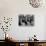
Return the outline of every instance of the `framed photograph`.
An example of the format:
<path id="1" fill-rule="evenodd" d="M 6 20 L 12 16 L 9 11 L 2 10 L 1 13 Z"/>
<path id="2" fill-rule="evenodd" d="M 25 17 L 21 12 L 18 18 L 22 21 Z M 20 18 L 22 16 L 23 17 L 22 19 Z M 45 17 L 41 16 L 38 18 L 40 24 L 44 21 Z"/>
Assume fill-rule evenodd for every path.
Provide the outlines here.
<path id="1" fill-rule="evenodd" d="M 19 17 L 19 23 L 18 21 L 19 26 L 34 26 L 34 15 L 28 15 L 30 14 L 24 15 L 25 14 L 20 14 Z"/>

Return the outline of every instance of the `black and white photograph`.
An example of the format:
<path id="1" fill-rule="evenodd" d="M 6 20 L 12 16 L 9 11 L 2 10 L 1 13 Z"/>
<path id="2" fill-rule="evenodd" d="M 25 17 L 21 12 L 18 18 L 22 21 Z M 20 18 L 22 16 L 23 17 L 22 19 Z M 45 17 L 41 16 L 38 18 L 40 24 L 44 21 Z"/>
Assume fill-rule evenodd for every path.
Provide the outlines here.
<path id="1" fill-rule="evenodd" d="M 19 16 L 19 26 L 34 26 L 34 15 L 27 15 L 29 14 L 25 15 L 21 14 Z"/>

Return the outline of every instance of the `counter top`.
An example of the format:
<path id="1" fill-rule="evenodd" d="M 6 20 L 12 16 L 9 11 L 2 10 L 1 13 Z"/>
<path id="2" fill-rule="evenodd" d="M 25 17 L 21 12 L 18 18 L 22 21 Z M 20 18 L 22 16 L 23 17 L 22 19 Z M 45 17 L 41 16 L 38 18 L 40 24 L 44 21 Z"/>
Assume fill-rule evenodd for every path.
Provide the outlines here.
<path id="1" fill-rule="evenodd" d="M 25 40 L 17 40 L 12 42 L 40 42 L 38 43 L 42 42 L 40 43 L 46 43 L 46 40 L 42 40 L 36 41 L 31 40 L 33 41 Z"/>
<path id="2" fill-rule="evenodd" d="M 40 43 L 46 43 L 46 40 L 41 40 L 35 41 L 31 40 L 33 41 L 25 40 L 7 40 L 5 41 L 15 42 L 19 42 L 23 43 L 23 42 L 27 43 L 28 42 L 32 42 L 37 43 L 35 42 Z"/>

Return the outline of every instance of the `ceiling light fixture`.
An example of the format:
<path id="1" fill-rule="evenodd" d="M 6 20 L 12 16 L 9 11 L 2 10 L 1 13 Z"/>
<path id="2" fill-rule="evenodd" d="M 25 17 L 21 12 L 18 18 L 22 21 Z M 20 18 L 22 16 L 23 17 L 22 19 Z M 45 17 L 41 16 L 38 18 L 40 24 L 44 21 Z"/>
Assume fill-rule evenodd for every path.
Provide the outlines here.
<path id="1" fill-rule="evenodd" d="M 29 0 L 30 5 L 35 8 L 37 8 L 41 6 L 43 2 L 43 0 Z"/>

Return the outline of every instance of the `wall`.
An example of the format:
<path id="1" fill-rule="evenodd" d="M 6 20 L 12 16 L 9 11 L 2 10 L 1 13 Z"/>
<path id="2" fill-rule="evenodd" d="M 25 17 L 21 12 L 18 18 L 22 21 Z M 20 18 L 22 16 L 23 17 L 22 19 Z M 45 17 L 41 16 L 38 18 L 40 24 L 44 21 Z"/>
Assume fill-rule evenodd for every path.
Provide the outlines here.
<path id="1" fill-rule="evenodd" d="M 40 40 L 44 40 L 45 39 L 44 34 L 45 36 L 44 32 L 45 33 L 44 31 L 45 27 L 44 29 L 45 25 L 44 27 L 45 22 L 44 24 L 45 20 L 44 22 L 45 18 L 44 20 L 45 16 L 43 15 L 46 15 L 45 11 L 46 13 L 46 8 L 42 7 L 38 8 L 35 8 L 31 7 L 28 0 L 0 0 L 0 16 L 2 17 L 6 16 L 7 17 L 12 17 L 13 19 L 12 25 L 10 31 L 7 32 L 9 33 L 15 38 L 18 40 L 26 40 L 30 38 L 28 37 L 32 37 L 35 33 L 36 34 L 38 39 Z M 24 15 L 29 14 L 34 14 L 35 18 L 35 24 L 32 28 L 31 26 L 29 27 L 30 26 L 26 27 L 19 27 L 18 24 L 18 15 L 21 14 L 26 14 Z M 3 38 L 4 39 L 2 36 L 0 36 L 0 40 L 1 39 Z M 0 35 L 1 35 L 3 35 L 1 33 L 3 32 L 1 31 L 0 32 L 1 32 Z M 4 34 L 5 33 L 3 33 L 3 34 Z"/>

